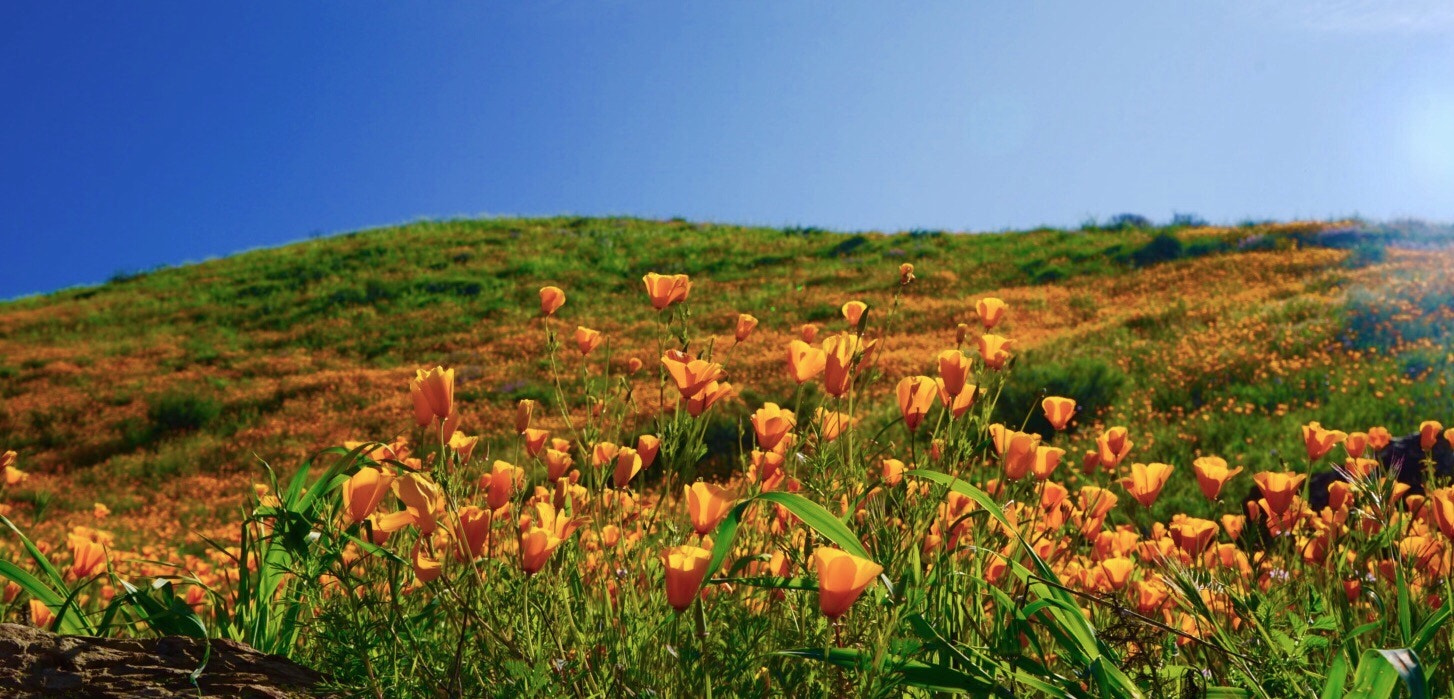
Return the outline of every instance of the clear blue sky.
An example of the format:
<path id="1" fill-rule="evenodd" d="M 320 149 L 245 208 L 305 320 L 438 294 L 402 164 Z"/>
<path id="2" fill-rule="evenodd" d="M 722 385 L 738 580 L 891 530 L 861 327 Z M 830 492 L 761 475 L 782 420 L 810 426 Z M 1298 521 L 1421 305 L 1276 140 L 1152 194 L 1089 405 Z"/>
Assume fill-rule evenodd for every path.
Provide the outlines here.
<path id="1" fill-rule="evenodd" d="M 115 272 L 189 261 L 329 233 L 418 219 L 489 214 L 619 214 L 857 230 L 1026 228 L 1134 211 L 1162 221 L 1178 210 L 1216 221 L 1349 215 L 1454 220 L 1454 2 L 1237 2 L 1196 3 L 672 3 L 668 2 L 442 3 L 131 3 L 5 2 L 0 14 L 0 298 L 105 280 Z"/>

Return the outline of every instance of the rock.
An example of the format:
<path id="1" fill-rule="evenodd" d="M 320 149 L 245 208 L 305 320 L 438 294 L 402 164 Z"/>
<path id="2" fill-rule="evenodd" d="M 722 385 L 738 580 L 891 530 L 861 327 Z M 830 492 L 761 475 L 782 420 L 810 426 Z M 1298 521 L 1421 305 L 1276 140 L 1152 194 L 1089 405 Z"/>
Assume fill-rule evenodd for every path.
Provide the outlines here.
<path id="1" fill-rule="evenodd" d="M 263 654 L 241 643 L 213 639 L 207 664 L 194 685 L 190 677 L 207 653 L 207 642 L 194 638 L 120 639 L 55 635 L 32 627 L 14 624 L 0 624 L 0 693 L 7 697 L 139 697 L 153 698 L 206 696 L 280 699 L 318 696 L 323 676 L 282 657 Z"/>

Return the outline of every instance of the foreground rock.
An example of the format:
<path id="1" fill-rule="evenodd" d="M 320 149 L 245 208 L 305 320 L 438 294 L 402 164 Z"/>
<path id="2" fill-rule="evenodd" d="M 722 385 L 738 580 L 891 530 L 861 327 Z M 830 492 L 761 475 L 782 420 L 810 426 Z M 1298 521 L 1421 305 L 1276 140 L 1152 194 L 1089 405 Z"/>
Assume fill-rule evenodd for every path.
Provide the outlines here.
<path id="1" fill-rule="evenodd" d="M 279 656 L 266 655 L 240 643 L 223 640 L 211 640 L 211 655 L 195 686 L 189 676 L 201 664 L 207 645 L 199 639 L 176 637 L 130 640 L 55 635 L 27 626 L 0 623 L 0 694 L 7 697 L 185 697 L 210 696 L 267 699 L 316 696 L 314 689 L 323 679 L 321 675 Z"/>

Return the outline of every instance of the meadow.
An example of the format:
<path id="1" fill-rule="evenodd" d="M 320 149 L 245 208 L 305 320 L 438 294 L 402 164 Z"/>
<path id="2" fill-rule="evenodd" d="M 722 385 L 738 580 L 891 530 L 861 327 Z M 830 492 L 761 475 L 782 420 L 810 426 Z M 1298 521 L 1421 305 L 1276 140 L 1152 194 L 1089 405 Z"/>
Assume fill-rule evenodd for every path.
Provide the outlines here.
<path id="1" fill-rule="evenodd" d="M 1454 255 L 1447 232 L 1341 222 L 1100 228 L 969 235 L 932 231 L 851 234 L 613 218 L 426 222 L 257 251 L 0 305 L 0 450 L 8 452 L 0 509 L 11 529 L 0 541 L 5 616 L 73 633 L 229 637 L 323 670 L 346 695 L 722 696 L 829 695 L 1366 697 L 1451 695 L 1454 489 L 1433 467 L 1454 436 L 1449 380 L 1454 374 Z M 1411 434 L 1428 487 L 1412 496 L 1376 458 Z M 1344 479 L 1314 511 L 1310 474 L 1334 470 Z"/>

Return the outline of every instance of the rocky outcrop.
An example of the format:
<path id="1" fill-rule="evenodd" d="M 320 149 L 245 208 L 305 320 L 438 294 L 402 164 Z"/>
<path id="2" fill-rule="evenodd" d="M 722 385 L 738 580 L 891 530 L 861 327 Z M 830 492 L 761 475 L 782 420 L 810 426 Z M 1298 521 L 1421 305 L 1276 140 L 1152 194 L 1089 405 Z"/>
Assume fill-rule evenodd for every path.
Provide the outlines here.
<path id="1" fill-rule="evenodd" d="M 56 635 L 27 626 L 0 623 L 0 695 L 7 697 L 135 697 L 160 698 L 205 696 L 274 699 L 317 696 L 322 675 L 281 657 L 263 654 L 243 644 L 224 640 L 210 640 L 210 657 L 206 642 L 195 638 L 119 639 Z M 194 684 L 190 677 L 206 656 L 206 665 Z"/>

